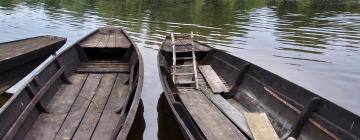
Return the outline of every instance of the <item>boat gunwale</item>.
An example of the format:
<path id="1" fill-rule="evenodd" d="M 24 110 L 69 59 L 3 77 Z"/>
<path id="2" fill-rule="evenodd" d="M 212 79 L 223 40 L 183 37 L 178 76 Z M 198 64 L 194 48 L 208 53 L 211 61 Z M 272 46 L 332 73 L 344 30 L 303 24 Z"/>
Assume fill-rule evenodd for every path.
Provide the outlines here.
<path id="1" fill-rule="evenodd" d="M 137 85 L 134 97 L 132 101 L 130 109 L 128 113 L 125 121 L 123 125 L 124 126 L 125 126 L 127 125 L 131 127 L 123 127 L 122 128 L 118 134 L 116 139 L 126 139 L 128 134 L 133 123 L 137 112 L 141 97 L 142 89 L 143 89 L 144 77 L 144 65 L 142 56 L 139 49 L 136 44 L 130 37 L 127 33 L 126 31 L 121 28 L 121 30 L 130 42 L 134 48 L 135 53 L 136 52 L 138 59 L 139 63 L 138 74 L 138 78 Z"/>

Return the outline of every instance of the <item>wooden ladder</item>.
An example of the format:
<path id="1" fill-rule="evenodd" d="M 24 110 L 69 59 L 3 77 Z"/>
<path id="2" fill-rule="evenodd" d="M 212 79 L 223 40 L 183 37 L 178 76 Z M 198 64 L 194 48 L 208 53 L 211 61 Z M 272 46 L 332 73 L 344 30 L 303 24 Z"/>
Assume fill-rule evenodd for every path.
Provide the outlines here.
<path id="1" fill-rule="evenodd" d="M 195 86 L 197 90 L 199 87 L 198 83 L 197 66 L 195 51 L 194 45 L 193 32 L 191 32 L 191 57 L 176 57 L 178 52 L 176 51 L 176 47 L 178 46 L 175 42 L 175 38 L 173 33 L 171 33 L 171 37 L 173 54 L 173 58 L 172 74 L 173 82 L 176 84 L 191 84 L 195 83 Z M 186 75 L 194 75 L 194 81 L 190 81 L 184 82 L 176 81 L 176 76 L 184 76 Z M 182 73 L 176 72 L 176 69 L 180 67 L 191 67 L 193 68 L 193 72 L 191 73 Z M 177 60 L 192 60 L 193 61 L 191 65 L 177 65 Z"/>

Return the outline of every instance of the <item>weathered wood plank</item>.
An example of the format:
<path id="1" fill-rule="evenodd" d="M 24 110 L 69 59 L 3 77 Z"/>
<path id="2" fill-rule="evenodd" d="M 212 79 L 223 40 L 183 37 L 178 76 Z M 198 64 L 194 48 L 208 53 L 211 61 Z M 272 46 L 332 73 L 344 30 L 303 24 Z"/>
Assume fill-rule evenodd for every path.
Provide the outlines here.
<path id="1" fill-rule="evenodd" d="M 240 112 L 233 106 L 228 102 L 220 95 L 218 94 L 214 94 L 209 90 L 211 89 L 206 89 L 201 87 L 201 91 L 220 109 L 233 123 L 250 137 L 252 137 L 251 131 L 250 130 L 247 125 L 246 119 L 242 112 Z"/>
<path id="2" fill-rule="evenodd" d="M 116 35 L 115 34 L 111 34 L 109 37 L 109 38 L 108 42 L 106 46 L 109 47 L 113 48 L 114 47 L 116 46 L 116 41 L 115 43 L 116 37 L 115 39 Z"/>
<path id="3" fill-rule="evenodd" d="M 228 90 L 224 84 L 216 73 L 210 65 L 198 65 L 199 69 L 203 75 L 205 79 L 214 93 L 228 92 Z"/>
<path id="4" fill-rule="evenodd" d="M 83 118 L 73 138 L 74 139 L 90 139 L 91 136 L 97 124 L 102 113 L 106 103 L 113 87 L 116 76 L 116 74 L 104 74 L 104 75 L 98 87 L 94 97 L 92 100 L 93 103 L 90 104 L 88 109 Z"/>
<path id="5" fill-rule="evenodd" d="M 117 122 L 120 120 L 120 114 L 115 113 L 124 105 L 127 95 L 129 86 L 125 84 L 128 80 L 130 75 L 126 74 L 118 74 L 113 88 L 110 95 L 108 102 L 107 102 L 103 112 L 98 123 L 91 139 L 95 140 L 102 139 L 106 140 L 111 138 L 114 133 L 115 132 L 113 132 L 116 127 Z"/>
<path id="6" fill-rule="evenodd" d="M 237 140 L 242 139 L 247 139 L 228 119 L 224 116 L 220 110 L 216 108 L 212 102 L 208 100 L 204 94 L 197 90 L 188 90 L 183 92 L 177 93 L 192 117 L 195 121 L 204 134 L 207 139 L 224 139 L 228 140 L 235 139 Z"/>
<path id="7" fill-rule="evenodd" d="M 71 108 L 65 120 L 55 138 L 56 139 L 64 139 L 71 138 L 74 134 L 80 123 L 80 122 L 84 115 L 92 99 L 103 75 L 99 74 L 90 74 L 87 79 L 74 103 Z"/>
<path id="8" fill-rule="evenodd" d="M 116 47 L 123 48 L 129 48 L 130 46 L 130 42 L 126 37 L 125 35 L 121 33 L 122 34 L 116 34 L 116 42 L 115 40 L 116 44 Z"/>
<path id="9" fill-rule="evenodd" d="M 42 48 L 55 43 L 60 42 L 65 39 L 63 38 L 51 36 L 39 36 L 41 37 L 30 38 L 22 40 L 0 43 L 0 61 L 2 61 L 28 53 Z"/>
<path id="10" fill-rule="evenodd" d="M 270 121 L 265 113 L 254 113 L 246 112 L 244 114 L 246 118 L 248 125 L 255 140 L 279 140 L 279 138 L 277 134 L 272 126 Z"/>
<path id="11" fill-rule="evenodd" d="M 96 47 L 100 41 L 104 36 L 103 34 L 95 33 L 95 34 L 91 36 L 84 41 L 80 43 L 80 46 L 83 47 Z"/>
<path id="12" fill-rule="evenodd" d="M 102 39 L 100 40 L 96 47 L 101 48 L 107 47 L 107 45 L 110 35 L 103 35 Z"/>
<path id="13" fill-rule="evenodd" d="M 65 84 L 60 87 L 58 91 L 51 100 L 47 106 L 47 111 L 48 109 L 49 113 L 42 113 L 39 117 L 35 122 L 25 137 L 25 139 L 29 139 L 46 140 L 55 138 L 56 133 L 59 131 L 60 127 L 64 120 L 70 108 L 77 96 L 81 88 L 84 83 L 87 76 L 88 75 L 82 74 L 75 74 L 69 78 L 72 83 L 73 84 Z"/>

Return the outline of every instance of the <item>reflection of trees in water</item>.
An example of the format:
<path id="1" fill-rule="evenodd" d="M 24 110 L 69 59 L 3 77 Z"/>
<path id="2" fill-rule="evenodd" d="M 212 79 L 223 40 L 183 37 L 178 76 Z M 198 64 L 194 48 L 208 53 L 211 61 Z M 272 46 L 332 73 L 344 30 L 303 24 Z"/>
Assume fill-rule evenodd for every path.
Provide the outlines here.
<path id="1" fill-rule="evenodd" d="M 246 34 L 247 29 L 245 28 L 230 26 L 235 25 L 239 22 L 247 24 L 248 18 L 237 18 L 238 14 L 248 14 L 245 12 L 238 12 L 242 10 L 253 8 L 257 6 L 264 6 L 264 0 L 258 0 L 187 0 L 103 0 L 96 1 L 92 0 L 45 0 L 47 1 L 33 0 L 24 2 L 18 1 L 5 0 L 0 2 L 0 6 L 7 7 L 16 6 L 16 4 L 23 3 L 30 7 L 35 5 L 44 7 L 45 13 L 49 15 L 50 18 L 57 18 L 61 19 L 64 16 L 72 16 L 63 19 L 71 18 L 71 20 L 64 20 L 63 22 L 70 24 L 75 24 L 72 26 L 80 26 L 94 19 L 110 25 L 126 26 L 130 31 L 138 33 L 145 29 L 148 36 L 155 34 L 164 34 L 163 31 L 170 31 L 184 33 L 188 33 L 192 31 L 203 36 L 208 36 L 214 40 L 227 40 L 231 41 L 228 36 L 212 35 L 213 34 L 227 34 L 230 32 L 235 32 L 242 30 L 241 34 L 237 34 L 238 38 Z"/>
<path id="2" fill-rule="evenodd" d="M 353 2 L 344 0 L 305 0 L 301 1 L 277 0 L 268 0 L 266 4 L 276 12 L 276 18 L 278 18 L 275 30 L 276 30 L 277 41 L 295 48 L 283 48 L 285 47 L 278 48 L 279 50 L 294 51 L 303 53 L 322 54 L 329 49 L 342 49 L 349 46 L 345 45 L 337 46 L 336 41 L 340 39 L 340 43 L 342 38 L 348 39 L 358 35 L 354 32 L 354 28 L 345 24 L 347 21 L 340 18 L 339 15 L 345 12 L 353 12 L 353 6 L 349 5 Z M 335 47 L 341 47 L 339 48 L 333 48 Z"/>

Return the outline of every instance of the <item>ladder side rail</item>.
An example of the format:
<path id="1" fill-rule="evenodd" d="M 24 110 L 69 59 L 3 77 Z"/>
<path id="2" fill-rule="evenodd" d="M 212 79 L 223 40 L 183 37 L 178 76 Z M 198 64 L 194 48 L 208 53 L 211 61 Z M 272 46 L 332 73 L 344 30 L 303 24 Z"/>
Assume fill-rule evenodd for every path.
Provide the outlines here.
<path id="1" fill-rule="evenodd" d="M 194 76 L 196 88 L 197 90 L 199 87 L 198 82 L 197 67 L 196 58 L 194 45 L 193 32 L 191 32 L 191 40 L 192 50 L 193 64 Z"/>
<path id="2" fill-rule="evenodd" d="M 172 72 L 173 77 L 171 78 L 173 78 L 173 82 L 175 83 L 176 77 L 175 78 L 176 74 L 176 66 L 175 68 L 176 64 L 176 52 L 175 48 L 176 50 L 175 45 L 175 40 L 174 35 L 175 34 L 171 33 L 172 48 L 173 54 L 173 67 L 174 65 Z"/>

